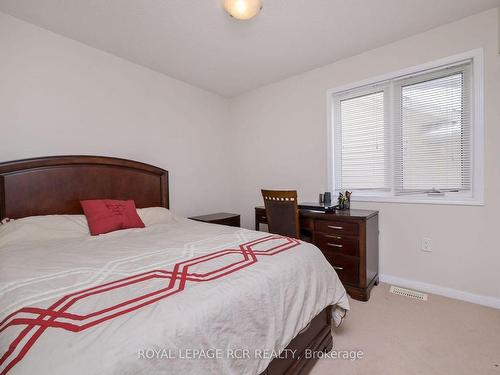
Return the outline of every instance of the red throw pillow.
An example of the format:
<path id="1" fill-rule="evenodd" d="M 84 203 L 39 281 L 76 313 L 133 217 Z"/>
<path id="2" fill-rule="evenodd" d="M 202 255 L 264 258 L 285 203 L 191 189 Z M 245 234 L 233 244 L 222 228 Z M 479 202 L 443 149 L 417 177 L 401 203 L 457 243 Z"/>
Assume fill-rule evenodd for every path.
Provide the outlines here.
<path id="1" fill-rule="evenodd" d="M 111 232 L 116 230 L 132 228 L 144 228 L 145 226 L 138 214 L 133 200 L 118 200 L 105 199 L 101 200 L 85 200 L 80 202 L 87 220 L 91 235 L 97 235 Z"/>

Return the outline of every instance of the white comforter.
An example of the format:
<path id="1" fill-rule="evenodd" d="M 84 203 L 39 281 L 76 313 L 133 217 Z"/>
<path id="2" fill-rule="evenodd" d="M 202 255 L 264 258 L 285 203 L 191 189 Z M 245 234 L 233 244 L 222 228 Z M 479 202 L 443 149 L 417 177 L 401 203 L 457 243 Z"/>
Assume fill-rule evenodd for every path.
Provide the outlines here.
<path id="1" fill-rule="evenodd" d="M 52 217 L 51 227 L 41 218 L 28 218 L 0 225 L 0 374 L 259 374 L 319 312 L 329 305 L 334 305 L 334 320 L 338 323 L 349 307 L 345 292 L 334 270 L 315 246 L 295 240 L 243 229 L 194 222 L 168 215 L 163 219 L 149 222 L 142 213 L 147 228 L 125 230 L 95 237 L 89 236 L 84 217 L 76 216 Z M 59 226 L 55 231 L 53 221 Z"/>

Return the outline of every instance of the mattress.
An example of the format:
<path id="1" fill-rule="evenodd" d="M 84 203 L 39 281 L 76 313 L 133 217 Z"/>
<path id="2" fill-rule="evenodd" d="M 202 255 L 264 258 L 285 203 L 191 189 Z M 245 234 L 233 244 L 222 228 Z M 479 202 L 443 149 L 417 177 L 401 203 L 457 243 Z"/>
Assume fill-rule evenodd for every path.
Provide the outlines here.
<path id="1" fill-rule="evenodd" d="M 316 246 L 295 239 L 244 229 L 196 222 L 173 215 L 164 208 L 162 212 L 140 212 L 147 228 L 124 230 L 94 237 L 89 235 L 84 217 L 77 215 L 27 218 L 0 225 L 0 373 L 22 374 L 259 374 L 321 310 L 332 304 L 333 321 L 338 324 L 349 306 L 345 291 L 334 270 Z"/>

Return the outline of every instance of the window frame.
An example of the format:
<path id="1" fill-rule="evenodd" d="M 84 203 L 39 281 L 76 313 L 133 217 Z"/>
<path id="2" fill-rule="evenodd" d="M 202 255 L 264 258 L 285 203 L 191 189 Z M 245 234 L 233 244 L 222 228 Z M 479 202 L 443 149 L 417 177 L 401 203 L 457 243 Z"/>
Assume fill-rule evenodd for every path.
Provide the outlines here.
<path id="1" fill-rule="evenodd" d="M 484 82 L 483 49 L 477 49 L 471 51 L 441 59 L 358 82 L 327 90 L 327 167 L 328 189 L 336 194 L 334 157 L 335 153 L 335 121 L 339 116 L 338 105 L 340 98 L 355 92 L 366 90 L 384 90 L 385 101 L 393 101 L 395 93 L 393 81 L 417 74 L 427 73 L 433 70 L 438 70 L 460 64 L 468 60 L 472 60 L 471 73 L 471 97 L 470 101 L 472 106 L 471 123 L 471 171 L 472 175 L 470 192 L 448 192 L 443 195 L 413 194 L 396 195 L 394 190 L 395 184 L 393 145 L 393 136 L 392 125 L 394 121 L 393 105 L 388 105 L 389 127 L 388 132 L 389 142 L 389 167 L 388 175 L 391 191 L 366 192 L 361 190 L 353 191 L 352 202 L 382 202 L 405 203 L 463 205 L 484 205 L 484 107 L 483 90 Z"/>

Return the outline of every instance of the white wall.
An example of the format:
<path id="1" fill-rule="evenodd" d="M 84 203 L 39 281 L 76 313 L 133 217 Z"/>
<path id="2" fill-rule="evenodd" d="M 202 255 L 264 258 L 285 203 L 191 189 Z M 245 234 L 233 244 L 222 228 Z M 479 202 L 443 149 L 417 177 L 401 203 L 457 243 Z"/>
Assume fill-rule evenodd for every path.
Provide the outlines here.
<path id="1" fill-rule="evenodd" d="M 326 93 L 328 89 L 481 47 L 485 48 L 486 193 L 484 207 L 389 204 L 358 204 L 354 206 L 380 210 L 381 273 L 476 294 L 500 298 L 500 247 L 495 239 L 499 229 L 500 195 L 500 60 L 498 53 L 498 18 L 496 9 L 468 18 L 256 90 L 229 100 L 220 97 L 0 13 L 0 161 L 44 155 L 65 154 L 97 154 L 131 158 L 164 167 L 170 171 L 172 210 L 184 215 L 226 210 L 243 213 L 243 226 L 253 227 L 253 206 L 262 204 L 259 190 L 264 187 L 298 188 L 301 200 L 315 200 L 319 192 L 326 190 L 326 156 L 327 152 Z M 433 238 L 434 253 L 422 253 L 418 247 L 422 236 Z"/>
<path id="2" fill-rule="evenodd" d="M 228 100 L 223 98 L 32 25 L 0 13 L 0 161 L 39 156 L 61 154 L 91 154 L 121 157 L 147 162 L 170 170 L 171 206 L 174 211 L 187 215 L 231 208 L 230 203 L 223 193 L 230 172 L 224 166 L 226 162 L 225 146 L 228 142 Z"/>
<path id="3" fill-rule="evenodd" d="M 260 188 L 297 188 L 301 200 L 316 200 L 318 193 L 327 189 L 327 129 L 326 90 L 478 48 L 484 47 L 485 58 L 486 206 L 480 207 L 396 204 L 354 204 L 355 208 L 380 209 L 380 271 L 385 274 L 476 294 L 500 298 L 500 245 L 497 240 L 497 234 L 500 229 L 500 145 L 500 57 L 498 53 L 497 10 L 491 10 L 332 64 L 253 91 L 233 99 L 231 105 L 231 114 L 236 136 L 234 149 L 240 157 L 235 179 L 238 183 L 238 210 L 244 214 L 243 223 L 246 227 L 253 227 L 253 206 L 261 204 Z M 421 253 L 419 241 L 423 236 L 432 238 L 434 252 Z"/>

